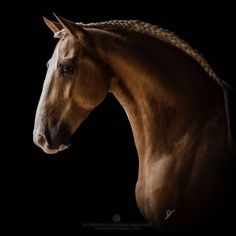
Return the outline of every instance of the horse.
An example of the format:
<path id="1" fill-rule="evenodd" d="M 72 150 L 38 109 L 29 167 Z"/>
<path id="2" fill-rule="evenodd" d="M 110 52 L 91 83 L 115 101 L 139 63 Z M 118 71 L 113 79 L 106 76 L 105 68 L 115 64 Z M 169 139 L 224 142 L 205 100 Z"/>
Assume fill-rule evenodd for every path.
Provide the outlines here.
<path id="1" fill-rule="evenodd" d="M 194 228 L 199 222 L 208 224 L 209 218 L 215 215 L 220 218 L 219 208 L 221 205 L 228 179 L 229 168 L 232 158 L 232 153 L 230 148 L 231 138 L 231 132 L 229 119 L 228 96 L 229 87 L 226 82 L 219 78 L 204 58 L 186 42 L 173 33 L 158 26 L 136 20 L 116 20 L 104 22 L 86 24 L 73 22 L 55 15 L 57 21 L 52 21 L 44 17 L 45 23 L 59 40 L 51 58 L 47 63 L 48 68 L 36 114 L 33 135 L 33 140 L 45 153 L 52 154 L 64 150 L 70 146 L 70 138 L 94 108 L 102 102 L 108 93 L 112 93 L 124 109 L 130 122 L 139 159 L 138 176 L 135 191 L 137 205 L 144 218 L 159 231 L 175 231 Z"/>

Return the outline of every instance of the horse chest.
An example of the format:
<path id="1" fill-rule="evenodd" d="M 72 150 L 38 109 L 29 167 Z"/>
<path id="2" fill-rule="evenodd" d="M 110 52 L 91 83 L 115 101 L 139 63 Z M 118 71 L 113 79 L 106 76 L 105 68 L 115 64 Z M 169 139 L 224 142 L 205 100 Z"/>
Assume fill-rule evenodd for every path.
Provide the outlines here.
<path id="1" fill-rule="evenodd" d="M 136 186 L 136 198 L 138 206 L 143 215 L 151 222 L 158 220 L 159 221 L 165 219 L 166 210 L 175 208 L 178 196 L 178 189 L 175 182 L 174 177 L 174 170 L 176 166 L 176 161 L 170 157 L 166 156 L 155 162 L 147 164 L 143 166 L 140 166 L 139 173 L 139 177 Z"/>

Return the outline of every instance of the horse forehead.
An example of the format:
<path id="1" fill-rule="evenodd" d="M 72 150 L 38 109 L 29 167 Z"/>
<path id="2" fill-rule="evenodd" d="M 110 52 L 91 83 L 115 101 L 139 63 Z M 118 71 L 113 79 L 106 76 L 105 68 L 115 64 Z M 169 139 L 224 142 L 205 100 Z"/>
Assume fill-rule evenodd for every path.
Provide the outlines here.
<path id="1" fill-rule="evenodd" d="M 49 66 L 50 69 L 51 66 L 49 65 L 55 65 L 57 63 L 58 59 L 58 45 L 57 45 L 54 50 L 52 57 L 50 58 L 48 62 Z"/>
<path id="2" fill-rule="evenodd" d="M 69 37 L 67 37 L 65 38 L 59 42 L 58 47 L 59 57 L 74 57 L 77 51 L 78 45 L 75 43 L 76 42 Z"/>

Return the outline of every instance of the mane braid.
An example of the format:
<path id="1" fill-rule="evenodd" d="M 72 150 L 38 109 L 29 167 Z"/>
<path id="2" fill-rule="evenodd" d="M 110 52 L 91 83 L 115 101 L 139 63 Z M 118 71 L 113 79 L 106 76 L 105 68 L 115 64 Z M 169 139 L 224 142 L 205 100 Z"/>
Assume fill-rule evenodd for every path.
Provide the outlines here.
<path id="1" fill-rule="evenodd" d="M 83 23 L 75 23 L 78 25 L 85 28 L 109 29 L 122 29 L 130 31 L 134 31 L 136 32 L 145 34 L 159 39 L 167 43 L 176 47 L 181 50 L 186 54 L 196 61 L 204 70 L 216 83 L 222 87 L 224 97 L 226 117 L 227 118 L 228 136 L 228 142 L 231 146 L 231 138 L 232 140 L 229 114 L 228 93 L 228 89 L 232 89 L 224 80 L 220 79 L 208 63 L 200 53 L 196 50 L 191 47 L 188 43 L 183 40 L 176 34 L 159 26 L 137 20 L 113 20 L 111 21 L 85 24 Z"/>
<path id="2" fill-rule="evenodd" d="M 179 36 L 172 32 L 161 27 L 140 21 L 136 20 L 113 20 L 111 21 L 85 24 L 81 23 L 75 23 L 78 25 L 85 28 L 99 28 L 101 29 L 106 28 L 115 29 L 113 28 L 124 29 L 129 31 L 133 31 L 145 34 L 159 39 L 176 47 L 181 50 L 195 60 L 199 64 L 200 64 L 207 74 L 214 80 L 223 88 L 227 88 L 230 87 L 226 82 L 219 78 L 217 74 L 213 70 L 206 60 L 204 58 L 198 51 L 193 49 L 190 45 L 179 37 Z"/>

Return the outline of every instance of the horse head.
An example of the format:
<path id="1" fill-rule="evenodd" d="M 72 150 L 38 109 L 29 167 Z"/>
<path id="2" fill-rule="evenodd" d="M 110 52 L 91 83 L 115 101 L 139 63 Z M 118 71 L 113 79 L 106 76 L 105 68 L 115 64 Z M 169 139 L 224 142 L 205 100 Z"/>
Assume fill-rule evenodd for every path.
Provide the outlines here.
<path id="1" fill-rule="evenodd" d="M 106 64 L 100 60 L 96 55 L 92 37 L 88 30 L 77 25 L 75 23 L 56 16 L 58 22 L 54 22 L 44 18 L 45 22 L 55 35 L 53 36 L 60 39 L 56 46 L 53 55 L 47 64 L 48 68 L 41 95 L 36 113 L 33 136 L 35 144 L 42 148 L 45 153 L 55 153 L 63 150 L 69 146 L 71 136 L 83 121 L 89 114 L 105 97 L 109 90 L 110 83 L 108 70 Z"/>

